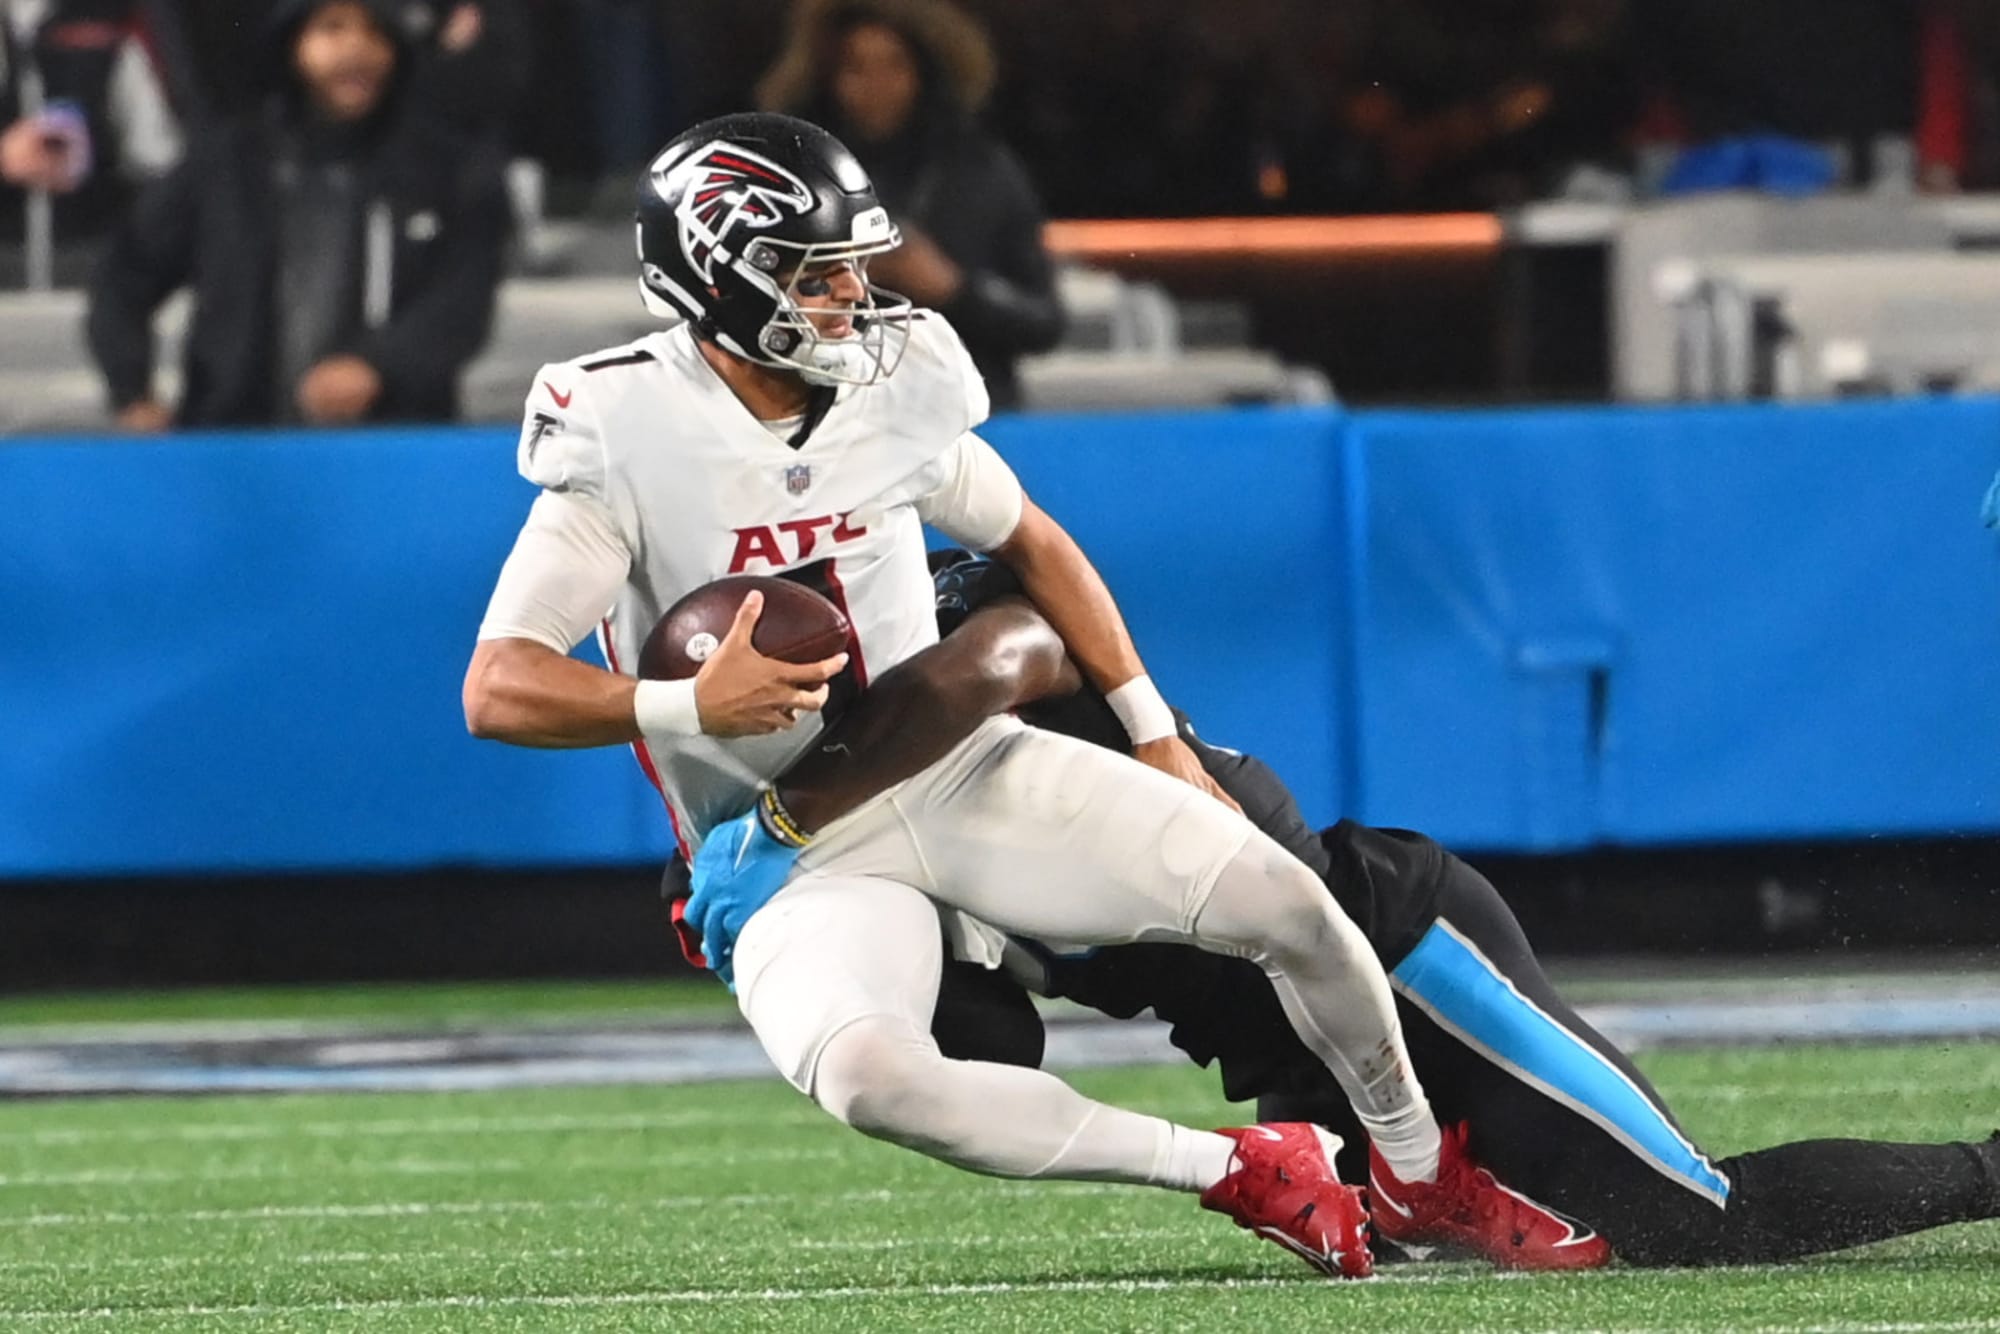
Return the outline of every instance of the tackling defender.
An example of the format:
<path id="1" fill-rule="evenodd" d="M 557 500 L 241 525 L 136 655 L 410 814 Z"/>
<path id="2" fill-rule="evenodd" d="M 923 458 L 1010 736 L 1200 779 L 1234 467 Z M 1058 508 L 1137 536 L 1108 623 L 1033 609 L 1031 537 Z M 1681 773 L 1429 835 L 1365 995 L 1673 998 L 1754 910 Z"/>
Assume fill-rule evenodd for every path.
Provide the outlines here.
<path id="1" fill-rule="evenodd" d="M 1544 975 L 1511 912 L 1485 877 L 1423 835 L 1344 822 L 1315 833 L 1280 780 L 1255 758 L 1201 743 L 1183 718 L 1182 733 L 1212 775 L 1272 837 L 1313 869 L 1361 927 L 1392 976 L 1416 1068 L 1444 1119 L 1465 1122 L 1478 1155 L 1514 1186 L 1602 1231 L 1618 1256 L 1634 1264 L 1770 1263 L 2000 1214 L 2000 1134 L 1983 1143 L 1908 1144 L 1833 1139 L 1794 1143 L 1713 1161 L 1690 1141 L 1641 1072 L 1565 1003 Z M 1021 941 L 1004 974 L 959 964 L 947 971 L 933 1027 L 947 1051 L 1038 1064 L 1044 1033 L 1023 986 L 1128 1018 L 1150 1007 L 1197 1064 L 1218 1063 L 1227 1097 L 1259 1100 L 1259 1116 L 1316 1121 L 1350 1137 L 1339 1168 L 1348 1182 L 1369 1179 L 1360 1127 L 1284 1025 L 1261 974 L 1241 962 L 1172 945 L 1138 944 L 1067 956 Z M 807 832 L 916 767 L 991 712 L 1018 707 L 1029 720 L 1113 748 L 1125 744 L 1101 699 L 1080 680 L 1004 568 L 957 553 L 937 553 L 941 642 L 879 681 L 774 788 L 770 806 Z M 794 854 L 768 840 L 732 883 L 701 866 L 704 898 L 736 918 L 753 909 L 759 875 L 768 877 Z M 669 866 L 669 897 L 687 893 L 685 864 Z M 1377 1230 L 1408 1233 L 1391 1210 L 1376 1208 Z"/>
<path id="2" fill-rule="evenodd" d="M 927 522 L 1009 564 L 1081 669 L 1123 718 L 1132 759 L 1002 717 L 985 720 L 929 769 L 825 830 L 768 907 L 738 932 L 710 931 L 709 948 L 766 1051 L 789 1081 L 847 1124 L 969 1169 L 1002 1175 L 1110 1180 L 1185 1189 L 1328 1272 L 1367 1273 L 1364 1206 L 1332 1176 L 1330 1137 L 1306 1125 L 1209 1134 L 1091 1102 L 1039 1070 L 944 1058 L 928 1032 L 941 972 L 940 915 L 964 954 L 1001 945 L 993 930 L 1088 944 L 1167 939 L 1254 960 L 1303 1045 L 1332 1072 L 1413 1209 L 1479 1220 L 1470 1239 L 1536 1264 L 1572 1264 L 1589 1257 L 1552 1248 L 1567 1230 L 1498 1187 L 1441 1133 L 1410 1070 L 1387 982 L 1361 935 L 1305 868 L 1223 802 L 1152 687 L 1109 593 L 1069 536 L 1033 503 L 975 428 L 987 414 L 984 387 L 948 324 L 866 284 L 866 258 L 899 242 L 860 165 L 822 129 L 763 113 L 707 121 L 675 139 L 652 164 L 639 193 L 641 293 L 679 327 L 541 371 L 527 401 L 519 469 L 543 488 L 501 574 L 465 681 L 465 714 L 474 734 L 539 747 L 633 743 L 691 854 L 812 743 L 830 690 L 856 688 L 937 639 L 920 525 Z M 784 572 L 841 603 L 854 630 L 847 652 L 805 669 L 769 661 L 748 647 L 754 601 L 693 681 L 636 683 L 623 673 L 666 605 L 723 574 Z M 599 620 L 609 673 L 566 656 Z"/>

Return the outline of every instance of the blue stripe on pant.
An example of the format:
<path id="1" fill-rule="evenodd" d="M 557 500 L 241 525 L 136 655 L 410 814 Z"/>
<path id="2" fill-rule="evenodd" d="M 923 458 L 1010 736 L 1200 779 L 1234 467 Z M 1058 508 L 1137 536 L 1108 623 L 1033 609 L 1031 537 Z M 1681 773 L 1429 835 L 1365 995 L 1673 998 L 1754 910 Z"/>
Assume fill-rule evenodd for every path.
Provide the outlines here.
<path id="1" fill-rule="evenodd" d="M 1392 973 L 1393 987 L 1448 1031 L 1502 1068 L 1601 1127 L 1659 1171 L 1718 1204 L 1726 1203 L 1731 1184 L 1675 1127 L 1667 1117 L 1617 1066 L 1530 1001 L 1462 934 L 1441 917 Z"/>

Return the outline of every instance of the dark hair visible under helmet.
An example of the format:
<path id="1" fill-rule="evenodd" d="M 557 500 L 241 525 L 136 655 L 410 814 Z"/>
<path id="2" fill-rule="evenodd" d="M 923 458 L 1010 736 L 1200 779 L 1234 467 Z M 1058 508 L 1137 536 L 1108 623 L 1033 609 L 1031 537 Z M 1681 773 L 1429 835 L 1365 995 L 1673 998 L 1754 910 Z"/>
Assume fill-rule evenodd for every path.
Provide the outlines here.
<path id="1" fill-rule="evenodd" d="M 909 301 L 871 286 L 853 313 L 853 334 L 838 339 L 824 336 L 795 300 L 797 277 L 810 266 L 845 260 L 857 263 L 900 244 L 900 235 L 878 200 L 867 174 L 846 147 L 820 127 L 794 117 L 762 112 L 730 115 L 703 122 L 678 136 L 655 157 L 640 185 L 636 220 L 642 294 L 653 313 L 690 320 L 697 334 L 750 361 L 796 371 L 813 383 L 870 383 L 891 373 L 908 338 Z"/>

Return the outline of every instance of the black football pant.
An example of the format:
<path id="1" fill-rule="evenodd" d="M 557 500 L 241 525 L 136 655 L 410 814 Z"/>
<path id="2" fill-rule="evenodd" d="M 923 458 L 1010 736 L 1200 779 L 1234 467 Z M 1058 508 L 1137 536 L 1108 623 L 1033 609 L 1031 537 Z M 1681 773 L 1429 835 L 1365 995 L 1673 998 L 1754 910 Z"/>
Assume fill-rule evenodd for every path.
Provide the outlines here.
<path id="1" fill-rule="evenodd" d="M 1642 1072 L 1561 999 L 1543 972 L 1510 909 L 1482 874 L 1447 855 L 1435 920 L 1390 974 L 1413 1062 L 1440 1121 L 1469 1123 L 1472 1151 L 1508 1185 L 1601 1231 L 1627 1264 L 1684 1265 L 1780 1261 L 1963 1221 L 2000 1216 L 2000 1141 L 1931 1145 L 1835 1140 L 1801 1142 L 1713 1161 L 1688 1139 Z M 1344 1137 L 1340 1175 L 1355 1184 L 1367 1181 L 1366 1137 L 1330 1074 L 1297 1042 L 1268 982 L 1254 965 L 1185 946 L 1145 944 L 1101 949 L 1083 959 L 1049 960 L 1050 991 L 1123 1018 L 1151 1007 L 1193 1061 L 1217 1065 L 1230 1099 L 1257 1098 L 1259 1119 L 1320 1121 Z M 947 963 L 933 1030 L 947 1056 L 1039 1065 L 1045 1034 L 1028 995 L 1004 975 L 971 965 Z"/>
<path id="2" fill-rule="evenodd" d="M 1837 1140 L 1801 1142 L 1712 1161 L 1685 1135 L 1643 1074 L 1555 993 L 1507 905 L 1481 874 L 1451 857 L 1435 923 L 1391 974 L 1413 1063 L 1441 1122 L 1468 1122 L 1473 1153 L 1506 1184 L 1601 1231 L 1628 1264 L 1683 1265 L 1780 1261 L 2000 1213 L 2000 1141 L 1926 1145 Z M 1259 1100 L 1259 1119 L 1320 1121 L 1341 1134 L 1349 1147 L 1339 1165 L 1344 1180 L 1366 1182 L 1365 1137 L 1329 1075 L 1315 1089 L 1273 1093 Z"/>

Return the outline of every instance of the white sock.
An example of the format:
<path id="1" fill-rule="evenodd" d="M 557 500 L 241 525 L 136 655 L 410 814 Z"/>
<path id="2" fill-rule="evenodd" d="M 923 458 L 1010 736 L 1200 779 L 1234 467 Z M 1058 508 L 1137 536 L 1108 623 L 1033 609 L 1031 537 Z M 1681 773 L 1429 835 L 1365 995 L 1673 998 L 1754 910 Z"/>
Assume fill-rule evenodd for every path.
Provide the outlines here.
<path id="1" fill-rule="evenodd" d="M 870 1018 L 848 1026 L 827 1043 L 816 1065 L 812 1095 L 824 1108 L 857 1129 L 973 1171 L 1005 1177 L 1113 1181 L 1193 1192 L 1204 1190 L 1227 1173 L 1234 1143 L 1224 1136 L 1177 1126 L 1160 1118 L 1094 1102 L 1046 1072 L 1014 1066 L 944 1058 L 928 1034 L 889 1018 Z"/>
<path id="2" fill-rule="evenodd" d="M 1213 1132 L 1201 1131 L 1163 1122 L 1168 1134 L 1168 1141 L 1157 1183 L 1168 1188 L 1198 1192 L 1206 1190 L 1231 1172 L 1236 1144 L 1227 1137 Z"/>
<path id="3" fill-rule="evenodd" d="M 1416 1102 L 1387 1117 L 1379 1118 L 1357 1113 L 1373 1143 L 1399 1181 L 1410 1183 L 1436 1181 L 1441 1147 L 1440 1131 L 1427 1102 L 1420 1097 Z"/>

